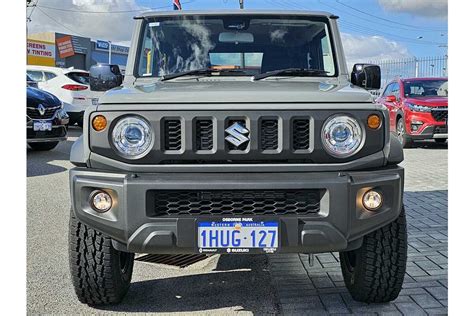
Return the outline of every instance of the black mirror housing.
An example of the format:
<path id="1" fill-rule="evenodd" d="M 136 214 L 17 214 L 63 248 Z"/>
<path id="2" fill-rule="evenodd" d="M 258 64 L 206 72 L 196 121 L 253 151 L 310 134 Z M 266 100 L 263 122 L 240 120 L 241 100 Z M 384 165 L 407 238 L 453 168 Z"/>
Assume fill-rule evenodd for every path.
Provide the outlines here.
<path id="1" fill-rule="evenodd" d="M 118 65 L 98 64 L 91 67 L 89 72 L 90 80 L 90 89 L 93 91 L 106 91 L 121 85 L 123 81 L 123 77 L 121 73 Z"/>
<path id="2" fill-rule="evenodd" d="M 375 90 L 381 88 L 381 70 L 378 65 L 368 64 L 355 64 L 352 71 L 351 76 L 351 83 L 355 85 L 363 88 L 369 90 Z"/>

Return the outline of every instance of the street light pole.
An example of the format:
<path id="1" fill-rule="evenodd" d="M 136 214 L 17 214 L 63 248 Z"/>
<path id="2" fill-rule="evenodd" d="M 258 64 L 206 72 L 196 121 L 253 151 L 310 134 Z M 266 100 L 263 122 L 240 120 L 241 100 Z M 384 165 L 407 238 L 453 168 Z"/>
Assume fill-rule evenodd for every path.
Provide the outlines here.
<path id="1" fill-rule="evenodd" d="M 244 0 L 239 0 L 240 8 L 240 9 L 244 9 Z"/>
<path id="2" fill-rule="evenodd" d="M 109 54 L 108 59 L 109 59 L 108 63 L 111 64 L 112 64 L 112 48 L 111 50 L 112 42 L 110 41 L 108 41 L 109 45 Z"/>

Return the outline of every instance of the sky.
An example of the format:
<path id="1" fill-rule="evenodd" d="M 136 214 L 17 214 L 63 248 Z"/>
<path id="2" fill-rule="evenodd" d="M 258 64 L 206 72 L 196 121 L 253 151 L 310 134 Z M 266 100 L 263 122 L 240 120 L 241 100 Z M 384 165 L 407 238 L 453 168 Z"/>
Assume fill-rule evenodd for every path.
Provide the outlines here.
<path id="1" fill-rule="evenodd" d="M 440 56 L 447 54 L 447 23 L 448 7 L 447 0 L 244 0 L 245 9 L 305 10 L 328 11 L 340 17 L 338 21 L 342 36 L 345 54 L 349 63 L 386 60 L 417 57 Z M 112 41 L 117 44 L 129 45 L 134 23 L 132 18 L 144 10 L 172 10 L 172 0 L 32 0 L 38 2 L 37 7 L 28 9 L 26 13 L 32 19 L 28 24 L 29 33 L 53 31 Z M 239 0 L 181 0 L 183 10 L 239 9 Z"/>

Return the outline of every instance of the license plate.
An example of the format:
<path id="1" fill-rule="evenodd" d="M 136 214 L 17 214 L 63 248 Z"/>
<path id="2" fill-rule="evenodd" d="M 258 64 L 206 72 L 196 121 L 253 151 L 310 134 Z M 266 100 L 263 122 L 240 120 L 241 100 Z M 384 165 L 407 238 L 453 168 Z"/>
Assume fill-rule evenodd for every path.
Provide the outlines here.
<path id="1" fill-rule="evenodd" d="M 91 101 L 92 105 L 98 105 L 98 100 L 100 99 L 96 98 L 92 98 Z"/>
<path id="2" fill-rule="evenodd" d="M 51 131 L 52 129 L 52 124 L 51 122 L 41 121 L 36 121 L 34 122 L 33 123 L 33 130 L 36 131 Z"/>
<path id="3" fill-rule="evenodd" d="M 268 253 L 275 252 L 278 247 L 279 238 L 278 234 L 279 230 L 279 226 L 277 221 L 251 221 L 231 220 L 229 221 L 216 221 L 198 222 L 198 246 L 201 252 L 217 252 L 240 253 L 260 251 Z"/>

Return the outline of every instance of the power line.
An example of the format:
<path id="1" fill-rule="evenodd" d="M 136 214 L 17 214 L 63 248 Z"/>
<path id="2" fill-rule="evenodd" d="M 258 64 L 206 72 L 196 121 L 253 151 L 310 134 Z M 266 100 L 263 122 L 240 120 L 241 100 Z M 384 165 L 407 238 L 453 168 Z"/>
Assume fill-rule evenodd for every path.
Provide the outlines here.
<path id="1" fill-rule="evenodd" d="M 343 21 L 339 23 L 344 26 L 348 29 L 355 30 L 353 31 L 361 32 L 378 35 L 385 35 L 396 39 L 401 42 L 405 42 L 420 45 L 439 45 L 444 43 L 433 42 L 431 41 L 424 41 L 418 40 L 411 38 L 402 36 L 395 34 L 374 29 L 370 27 L 354 23 Z M 310 9 L 302 5 L 296 3 L 290 0 L 273 0 L 272 3 L 277 5 L 283 8 L 297 9 L 304 10 L 310 10 Z M 320 3 L 331 8 L 335 9 L 339 11 L 340 9 L 330 5 L 323 3 L 319 0 Z M 353 14 L 347 13 L 354 16 L 359 17 Z M 268 3 L 271 1 L 264 0 Z"/>
<path id="2" fill-rule="evenodd" d="M 36 0 L 36 2 L 32 4 L 31 5 L 32 0 L 31 0 L 27 3 L 27 7 L 32 7 L 31 11 L 30 12 L 30 13 L 27 18 L 27 22 L 30 22 L 31 20 L 32 15 L 36 8 L 39 2 L 39 0 Z"/>
<path id="3" fill-rule="evenodd" d="M 429 28 L 418 26 L 400 23 L 400 22 L 384 18 L 371 14 L 359 9 L 351 6 L 342 2 L 339 0 L 335 0 L 337 3 L 350 9 L 368 16 L 394 24 L 408 27 L 418 30 L 423 29 L 437 31 L 446 30 L 445 28 L 441 29 L 433 28 Z"/>
<path id="4" fill-rule="evenodd" d="M 367 29 L 356 24 L 351 23 L 347 22 L 340 22 L 341 26 L 346 29 L 358 32 L 361 32 L 369 35 L 373 35 L 385 34 L 395 39 L 396 41 L 410 43 L 416 45 L 421 45 L 434 46 L 443 45 L 443 43 L 431 42 L 425 41 L 421 41 L 404 37 L 399 36 L 389 33 L 387 33 L 379 31 L 379 33 L 378 34 L 374 34 L 374 30 Z"/>
<path id="5" fill-rule="evenodd" d="M 129 10 L 106 11 L 97 11 L 77 10 L 61 8 L 58 8 L 41 5 L 42 6 L 37 6 L 40 8 L 64 12 L 70 12 L 86 14 L 120 14 L 138 12 L 142 12 L 155 10 L 168 8 L 172 8 L 172 5 L 163 6 L 150 8 L 146 8 Z M 187 4 L 197 1 L 195 0 L 190 0 L 186 2 L 181 3 L 183 4 Z"/>
<path id="6" fill-rule="evenodd" d="M 378 26 L 382 25 L 388 27 L 392 28 L 395 26 L 385 23 L 378 22 L 371 19 L 365 18 L 353 13 L 347 12 L 349 11 L 342 10 L 339 8 L 322 2 L 324 1 L 320 0 L 319 1 L 319 3 L 325 6 L 344 13 L 351 16 L 355 17 L 359 20 L 365 21 L 370 23 L 375 24 Z M 417 31 L 422 32 L 436 32 L 438 31 L 430 30 L 425 30 L 417 28 Z M 413 28 L 410 28 L 398 26 L 398 29 L 408 30 L 409 31 L 413 31 Z"/>
<path id="7" fill-rule="evenodd" d="M 61 23 L 54 18 L 49 15 L 43 10 L 39 7 L 38 6 L 38 10 L 48 17 L 50 19 L 56 23 L 57 24 L 63 27 L 73 33 L 75 33 L 79 35 L 85 37 L 89 37 L 87 36 L 82 34 L 72 29 Z"/>

